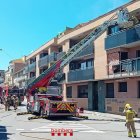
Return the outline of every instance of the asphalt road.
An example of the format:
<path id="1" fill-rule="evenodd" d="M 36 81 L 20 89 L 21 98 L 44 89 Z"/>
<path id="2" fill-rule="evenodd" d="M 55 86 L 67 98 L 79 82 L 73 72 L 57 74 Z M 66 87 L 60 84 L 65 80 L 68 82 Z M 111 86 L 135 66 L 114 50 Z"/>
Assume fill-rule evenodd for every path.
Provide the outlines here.
<path id="1" fill-rule="evenodd" d="M 63 119 L 65 118 L 49 119 L 40 119 L 28 120 L 27 118 L 32 114 L 17 116 L 17 112 L 22 112 L 26 111 L 26 105 L 25 101 L 23 105 L 18 108 L 19 109 L 15 112 L 11 106 L 11 111 L 7 111 L 5 112 L 1 107 L 0 112 L 0 140 L 129 140 L 130 138 L 127 137 L 127 130 L 125 126 L 125 122 L 121 122 L 103 121 L 87 120 L 75 118 Z M 72 129 L 70 130 L 74 132 L 72 137 L 68 132 L 66 137 L 62 133 L 59 137 L 56 133 L 55 136 L 51 136 L 51 129 L 56 130 L 61 129 L 65 130 Z M 136 123 L 137 132 L 140 137 L 140 135 L 140 124 Z M 135 139 L 136 138 L 131 138 L 131 139 Z M 136 139 L 140 139 L 139 137 Z"/>

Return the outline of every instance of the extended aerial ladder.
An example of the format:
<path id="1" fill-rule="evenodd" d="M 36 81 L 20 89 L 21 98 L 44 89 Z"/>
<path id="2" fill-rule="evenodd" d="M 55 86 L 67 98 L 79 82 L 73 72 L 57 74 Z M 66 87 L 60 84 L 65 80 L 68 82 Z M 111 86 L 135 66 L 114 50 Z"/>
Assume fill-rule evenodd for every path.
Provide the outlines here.
<path id="1" fill-rule="evenodd" d="M 88 35 L 78 43 L 71 48 L 67 53 L 67 54 L 64 55 L 57 61 L 48 69 L 45 71 L 31 83 L 28 86 L 28 92 L 30 92 L 30 93 L 37 88 L 41 87 L 45 87 L 49 86 L 49 85 L 51 81 L 55 76 L 58 72 L 60 70 L 64 68 L 67 64 L 71 62 L 74 57 L 81 52 L 86 48 L 100 36 L 107 30 L 109 26 L 117 24 L 121 27 L 126 28 L 130 26 L 132 26 L 133 22 L 132 22 L 127 9 L 120 9 L 117 13 L 113 15 L 110 19 L 106 21 L 102 24 L 96 28 Z"/>

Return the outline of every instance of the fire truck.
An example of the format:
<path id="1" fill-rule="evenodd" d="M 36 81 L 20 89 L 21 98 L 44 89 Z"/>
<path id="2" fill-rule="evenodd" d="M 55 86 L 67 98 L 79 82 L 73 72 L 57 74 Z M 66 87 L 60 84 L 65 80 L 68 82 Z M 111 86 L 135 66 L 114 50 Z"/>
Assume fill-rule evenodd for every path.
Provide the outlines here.
<path id="1" fill-rule="evenodd" d="M 52 87 L 50 86 L 51 82 L 64 67 L 71 62 L 76 55 L 80 53 L 85 49 L 107 30 L 109 26 L 112 26 L 117 24 L 121 29 L 126 28 L 133 26 L 133 21 L 131 18 L 127 9 L 120 9 L 117 13 L 113 15 L 110 19 L 106 21 L 102 24 L 92 30 L 89 35 L 88 35 L 78 43 L 70 48 L 68 52 L 64 55 L 49 68 L 45 71 L 38 77 L 32 82 L 28 84 L 27 91 L 27 109 L 28 111 L 33 113 L 35 112 L 41 114 L 39 115 L 57 116 L 69 116 L 76 115 L 77 105 L 77 103 L 73 101 L 63 101 L 62 93 L 61 95 L 59 92 L 59 88 L 57 87 Z M 47 89 L 41 92 L 37 90 L 40 89 L 42 87 Z"/>
<path id="2" fill-rule="evenodd" d="M 4 96 L 12 95 L 10 96 L 16 95 L 18 97 L 19 101 L 19 105 L 21 105 L 24 100 L 24 94 L 25 90 L 22 88 L 13 87 L 7 86 L 2 86 L 4 87 L 0 87 L 0 102 L 3 103 L 4 101 Z M 11 105 L 14 105 L 12 103 L 11 101 Z"/>

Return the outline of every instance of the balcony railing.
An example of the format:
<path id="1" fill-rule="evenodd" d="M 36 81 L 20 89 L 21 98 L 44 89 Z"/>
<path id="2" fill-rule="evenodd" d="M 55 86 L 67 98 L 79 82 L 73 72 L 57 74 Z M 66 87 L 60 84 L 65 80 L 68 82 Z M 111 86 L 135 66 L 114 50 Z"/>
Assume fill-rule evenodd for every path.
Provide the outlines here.
<path id="1" fill-rule="evenodd" d="M 85 56 L 91 54 L 93 54 L 94 48 L 93 50 L 93 45 L 92 44 L 90 45 L 85 49 L 77 55 L 76 56 L 75 58 Z"/>
<path id="2" fill-rule="evenodd" d="M 31 72 L 36 70 L 36 62 L 32 62 L 34 63 L 28 65 L 28 71 Z"/>
<path id="3" fill-rule="evenodd" d="M 40 59 L 38 65 L 40 67 L 47 66 L 49 63 L 49 56 L 47 56 L 49 55 L 45 56 L 41 58 Z"/>
<path id="4" fill-rule="evenodd" d="M 16 76 L 15 81 L 20 82 L 21 81 L 25 81 L 27 77 L 25 75 L 23 76 L 17 77 Z"/>
<path id="5" fill-rule="evenodd" d="M 31 83 L 32 81 L 33 83 L 33 79 L 34 81 L 36 77 L 34 77 L 36 76 L 32 77 L 29 79 L 27 79 L 26 83 L 27 85 Z"/>
<path id="6" fill-rule="evenodd" d="M 109 49 L 117 47 L 123 46 L 127 44 L 135 42 L 140 40 L 140 24 L 138 25 L 137 25 L 134 27 L 130 29 L 127 29 L 122 31 L 118 31 L 118 32 L 108 36 L 107 37 L 105 40 L 105 49 Z"/>
<path id="7" fill-rule="evenodd" d="M 51 63 L 57 60 L 57 53 L 56 52 L 52 52 L 49 56 L 49 63 Z"/>
<path id="8" fill-rule="evenodd" d="M 29 69 L 28 71 L 28 66 L 25 66 L 25 74 L 28 73 Z"/>
<path id="9" fill-rule="evenodd" d="M 84 70 L 79 69 L 75 70 L 69 71 L 68 76 L 68 82 L 74 81 L 89 80 L 93 79 L 94 77 L 93 71 L 93 67 L 89 67 L 91 68 L 88 68 Z"/>
<path id="10" fill-rule="evenodd" d="M 118 62 L 118 64 L 111 64 L 107 66 L 108 72 L 108 77 L 111 78 L 118 77 L 133 76 L 140 75 L 140 57 L 138 58 L 130 59 L 126 59 L 128 60 Z"/>
<path id="11" fill-rule="evenodd" d="M 59 60 L 62 56 L 66 54 L 66 52 L 59 52 L 57 55 L 57 60 Z"/>

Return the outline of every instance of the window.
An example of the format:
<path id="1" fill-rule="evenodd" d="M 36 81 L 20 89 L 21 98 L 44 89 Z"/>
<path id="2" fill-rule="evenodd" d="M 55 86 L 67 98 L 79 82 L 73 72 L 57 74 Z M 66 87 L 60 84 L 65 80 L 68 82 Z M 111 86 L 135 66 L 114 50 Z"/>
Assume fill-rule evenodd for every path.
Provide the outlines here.
<path id="1" fill-rule="evenodd" d="M 107 83 L 106 86 L 106 98 L 114 98 L 114 83 Z"/>
<path id="2" fill-rule="evenodd" d="M 58 52 L 62 52 L 63 51 L 61 46 L 59 49 L 58 47 Z"/>
<path id="3" fill-rule="evenodd" d="M 45 54 L 45 52 L 40 54 L 40 58 L 42 58 L 48 55 L 47 51 Z"/>
<path id="4" fill-rule="evenodd" d="M 88 85 L 81 85 L 79 86 L 78 87 L 78 98 L 88 98 Z"/>
<path id="5" fill-rule="evenodd" d="M 140 57 L 140 50 L 137 50 L 136 53 L 136 57 Z"/>
<path id="6" fill-rule="evenodd" d="M 117 83 L 119 84 L 119 90 L 118 88 L 119 92 L 127 92 L 127 82 L 121 82 Z"/>
<path id="7" fill-rule="evenodd" d="M 81 63 L 81 70 L 85 70 L 86 68 L 86 62 L 82 62 L 84 63 Z"/>
<path id="8" fill-rule="evenodd" d="M 128 52 L 121 52 L 121 60 L 125 60 L 128 59 Z"/>
<path id="9" fill-rule="evenodd" d="M 30 64 L 34 63 L 35 61 L 36 63 L 36 58 L 31 58 L 30 60 Z"/>
<path id="10" fill-rule="evenodd" d="M 89 68 L 93 67 L 93 60 L 88 60 L 87 63 L 87 68 Z"/>
<path id="11" fill-rule="evenodd" d="M 66 91 L 67 95 L 66 93 L 67 97 L 68 98 L 72 98 L 72 86 L 68 87 L 67 88 L 67 93 Z"/>
<path id="12" fill-rule="evenodd" d="M 36 73 L 35 75 L 35 72 L 30 72 L 30 78 L 35 77 Z"/>

